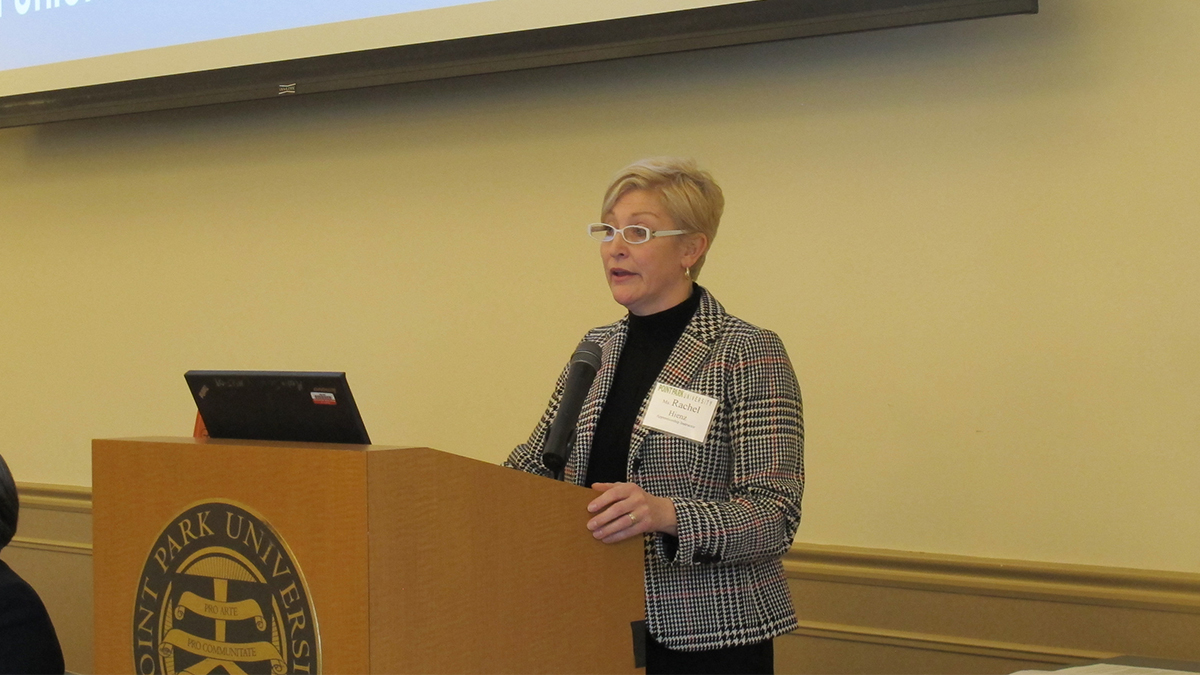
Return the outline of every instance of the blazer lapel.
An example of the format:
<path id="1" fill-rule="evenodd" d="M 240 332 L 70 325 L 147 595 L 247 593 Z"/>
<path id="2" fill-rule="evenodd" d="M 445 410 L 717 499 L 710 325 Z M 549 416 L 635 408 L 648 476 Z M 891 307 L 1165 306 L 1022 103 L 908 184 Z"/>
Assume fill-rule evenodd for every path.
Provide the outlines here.
<path id="1" fill-rule="evenodd" d="M 724 322 L 725 314 L 723 307 L 704 289 L 699 307 L 674 347 L 656 382 L 687 389 L 707 359 Z M 642 402 L 630 443 L 628 468 L 632 467 L 642 442 L 650 431 L 641 424 L 653 390 L 654 384 Z"/>
<path id="2" fill-rule="evenodd" d="M 568 464 L 564 471 L 564 480 L 580 485 L 586 473 L 596 426 L 614 380 L 617 364 L 628 334 L 628 316 L 615 323 L 614 330 L 601 343 L 601 365 L 580 413 L 580 417 L 577 423 L 575 446 Z"/>

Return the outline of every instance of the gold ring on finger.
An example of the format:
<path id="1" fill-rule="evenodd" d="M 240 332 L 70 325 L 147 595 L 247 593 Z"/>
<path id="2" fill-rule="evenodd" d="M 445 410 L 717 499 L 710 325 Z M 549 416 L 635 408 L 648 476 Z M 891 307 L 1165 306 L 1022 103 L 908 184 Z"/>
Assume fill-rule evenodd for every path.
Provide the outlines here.
<path id="1" fill-rule="evenodd" d="M 632 513 L 628 513 L 630 514 L 626 514 L 631 518 L 632 523 L 637 524 L 637 520 L 636 516 Z"/>

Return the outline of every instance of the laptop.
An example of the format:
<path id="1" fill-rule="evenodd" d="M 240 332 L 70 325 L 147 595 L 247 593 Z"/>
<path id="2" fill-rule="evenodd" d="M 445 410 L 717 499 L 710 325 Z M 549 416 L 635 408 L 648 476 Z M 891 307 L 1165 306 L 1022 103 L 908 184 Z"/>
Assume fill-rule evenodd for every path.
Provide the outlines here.
<path id="1" fill-rule="evenodd" d="M 362 444 L 371 443 L 343 372 L 229 371 L 212 371 L 192 370 L 184 374 L 207 431 L 212 438 Z"/>

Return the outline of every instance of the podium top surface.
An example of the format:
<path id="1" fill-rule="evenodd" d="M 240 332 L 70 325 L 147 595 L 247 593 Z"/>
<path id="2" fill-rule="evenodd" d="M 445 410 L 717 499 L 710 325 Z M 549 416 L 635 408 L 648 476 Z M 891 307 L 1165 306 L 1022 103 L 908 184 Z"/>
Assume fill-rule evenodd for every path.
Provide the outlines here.
<path id="1" fill-rule="evenodd" d="M 232 447 L 257 447 L 319 449 L 358 452 L 366 452 L 411 449 L 424 449 L 426 446 L 373 445 L 282 441 L 255 440 L 243 439 L 227 439 L 162 436 L 164 437 L 132 437 L 93 439 L 99 441 L 163 443 L 185 445 L 208 445 Z"/>

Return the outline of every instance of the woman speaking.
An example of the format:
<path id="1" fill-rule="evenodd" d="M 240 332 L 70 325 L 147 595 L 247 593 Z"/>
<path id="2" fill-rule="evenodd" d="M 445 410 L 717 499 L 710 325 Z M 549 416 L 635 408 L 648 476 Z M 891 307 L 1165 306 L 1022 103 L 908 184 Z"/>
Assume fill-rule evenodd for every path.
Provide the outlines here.
<path id="1" fill-rule="evenodd" d="M 724 206 L 723 194 L 710 175 L 688 160 L 662 158 L 639 161 L 622 170 L 607 190 L 601 211 L 603 223 L 588 225 L 588 234 L 599 242 L 605 275 L 614 300 L 629 311 L 624 319 L 590 331 L 585 338 L 601 346 L 601 365 L 584 403 L 576 431 L 575 448 L 564 471 L 564 479 L 601 492 L 589 505 L 586 524 L 594 537 L 610 544 L 644 534 L 648 673 L 773 673 L 773 638 L 797 626 L 780 559 L 789 548 L 798 525 L 803 484 L 803 429 L 800 395 L 793 369 L 779 336 L 728 315 L 712 294 L 695 283 L 715 235 Z M 513 451 L 505 464 L 533 473 L 552 475 L 540 458 L 566 383 L 565 369 L 545 414 L 528 440 Z M 668 391 L 681 411 L 653 412 L 652 391 Z"/>

